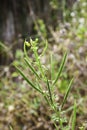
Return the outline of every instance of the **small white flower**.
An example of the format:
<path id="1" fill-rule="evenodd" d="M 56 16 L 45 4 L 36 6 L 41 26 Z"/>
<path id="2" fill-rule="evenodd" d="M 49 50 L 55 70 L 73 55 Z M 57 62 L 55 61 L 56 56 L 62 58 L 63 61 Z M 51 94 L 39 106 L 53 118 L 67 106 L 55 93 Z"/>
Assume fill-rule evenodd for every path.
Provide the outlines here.
<path id="1" fill-rule="evenodd" d="M 84 24 L 85 20 L 84 18 L 80 18 L 79 21 L 80 24 Z"/>
<path id="2" fill-rule="evenodd" d="M 9 113 L 10 112 L 14 110 L 14 106 L 12 105 L 11 104 L 8 108 Z"/>
<path id="3" fill-rule="evenodd" d="M 82 8 L 81 13 L 84 14 L 85 12 L 84 8 L 83 10 Z"/>
<path id="4" fill-rule="evenodd" d="M 4 107 L 4 103 L 0 103 L 0 108 L 3 108 Z"/>
<path id="5" fill-rule="evenodd" d="M 87 5 L 86 1 L 85 3 L 84 1 L 82 4 L 83 7 L 86 7 Z"/>
<path id="6" fill-rule="evenodd" d="M 75 16 L 75 12 L 71 12 L 71 16 L 74 17 Z"/>

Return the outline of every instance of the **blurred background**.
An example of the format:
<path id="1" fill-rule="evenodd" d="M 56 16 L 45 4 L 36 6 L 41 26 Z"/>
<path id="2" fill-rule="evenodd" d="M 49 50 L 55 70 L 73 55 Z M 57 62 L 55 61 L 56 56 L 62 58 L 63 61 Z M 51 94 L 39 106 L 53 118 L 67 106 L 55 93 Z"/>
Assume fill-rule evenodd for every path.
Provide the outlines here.
<path id="1" fill-rule="evenodd" d="M 14 1 L 10 0 L 6 1 L 7 0 L 1 0 L 0 9 L 1 9 L 0 14 L 0 41 L 4 43 L 8 48 L 12 48 L 11 50 L 15 50 L 13 48 L 22 48 L 23 43 L 22 39 L 23 40 L 26 38 L 32 37 L 36 37 L 35 35 L 39 36 L 40 38 L 44 36 L 41 36 L 41 32 L 39 31 L 45 31 L 43 28 L 43 23 L 45 24 L 48 35 L 51 35 L 48 33 L 51 33 L 49 29 L 49 27 L 53 26 L 52 27 L 54 31 L 59 25 L 61 22 L 61 24 L 70 19 L 71 19 L 70 13 L 71 13 L 73 6 L 75 6 L 75 5 L 76 0 L 64 0 L 60 1 L 54 0 L 46 0 L 48 1 L 40 0 L 31 0 L 33 1 L 27 0 L 26 1 L 20 0 Z M 5 57 L 2 58 L 2 54 L 0 54 L 0 58 L 1 60 L 0 64 L 3 64 L 8 61 L 6 61 L 6 57 Z M 42 28 L 41 30 L 39 29 Z M 5 58 L 5 62 L 4 59 L 4 58 Z M 67 24 L 66 26 L 68 26 Z M 40 21 L 41 20 L 43 21 Z"/>

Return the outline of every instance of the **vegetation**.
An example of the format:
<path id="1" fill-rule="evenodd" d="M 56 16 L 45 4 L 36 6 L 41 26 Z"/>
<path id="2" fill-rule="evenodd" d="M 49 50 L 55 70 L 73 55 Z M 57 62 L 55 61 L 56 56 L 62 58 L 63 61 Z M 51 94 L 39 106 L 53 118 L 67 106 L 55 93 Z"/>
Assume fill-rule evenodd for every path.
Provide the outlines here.
<path id="1" fill-rule="evenodd" d="M 55 0 L 50 0 L 49 5 L 50 6 L 48 14 L 48 21 L 47 17 L 42 19 L 42 17 L 36 17 L 33 11 L 31 16 L 33 20 L 33 31 L 35 35 L 32 35 L 24 39 L 23 37 L 19 37 L 19 39 L 15 39 L 15 42 L 11 45 L 0 42 L 0 63 L 1 61 L 0 70 L 0 129 L 3 130 L 87 130 L 87 29 L 86 31 L 87 25 L 87 4 L 86 0 L 79 0 L 71 5 L 69 9 L 65 1 L 61 3 L 55 4 L 58 2 Z M 61 21 L 58 16 L 58 11 L 61 12 L 62 10 Z M 18 48 L 17 45 L 19 42 L 22 47 Z M 60 9 L 60 4 L 62 5 Z M 20 41 L 23 43 L 21 45 Z M 32 11 L 32 5 L 31 8 Z M 24 50 L 23 48 L 24 44 Z"/>
<path id="2" fill-rule="evenodd" d="M 55 85 L 61 74 L 62 70 L 63 70 L 66 58 L 66 52 L 61 63 L 58 73 L 57 72 L 56 77 L 55 79 L 51 79 L 54 78 L 53 75 L 54 71 L 51 70 L 54 69 L 53 63 L 53 59 L 51 58 L 52 61 L 51 66 L 53 68 L 50 68 L 51 72 L 52 72 L 50 77 L 52 78 L 50 79 L 47 78 L 47 74 L 45 73 L 49 73 L 45 71 L 49 70 L 45 67 L 43 65 L 40 60 L 41 57 L 45 50 L 47 46 L 47 44 L 41 55 L 39 57 L 38 52 L 38 48 L 37 43 L 38 45 L 38 40 L 37 38 L 34 42 L 31 38 L 30 41 L 30 43 L 26 41 L 25 40 L 24 47 L 24 53 L 25 57 L 24 59 L 29 68 L 34 74 L 36 77 L 35 76 L 36 83 L 34 83 L 28 79 L 26 75 L 22 72 L 22 70 L 16 66 L 16 68 L 21 75 L 30 86 L 40 93 L 41 93 L 41 94 L 44 98 L 49 106 L 50 106 L 50 110 L 52 109 L 54 112 L 53 121 L 54 119 L 54 124 L 57 130 L 58 129 L 61 128 L 63 130 L 64 116 L 62 119 L 61 114 L 62 113 L 63 113 L 62 109 L 65 103 L 71 87 L 72 81 L 72 79 L 69 85 L 69 86 L 66 87 L 68 88 L 63 100 L 60 106 L 55 102 L 55 98 L 57 97 L 57 94 L 55 94 Z M 31 66 L 30 60 L 31 61 L 28 56 L 26 50 L 26 46 L 31 46 L 31 50 L 33 51 L 35 60 L 32 64 Z M 57 126 L 55 122 L 58 122 L 60 126 L 59 128 Z M 72 127 L 74 130 L 75 122 L 73 122 L 73 127 Z M 40 85 L 40 82 L 43 82 L 43 84 L 41 83 Z M 34 69 L 37 68 L 37 71 Z M 67 128 L 68 129 L 69 129 L 68 125 Z M 76 111 L 75 114 L 76 116 Z"/>

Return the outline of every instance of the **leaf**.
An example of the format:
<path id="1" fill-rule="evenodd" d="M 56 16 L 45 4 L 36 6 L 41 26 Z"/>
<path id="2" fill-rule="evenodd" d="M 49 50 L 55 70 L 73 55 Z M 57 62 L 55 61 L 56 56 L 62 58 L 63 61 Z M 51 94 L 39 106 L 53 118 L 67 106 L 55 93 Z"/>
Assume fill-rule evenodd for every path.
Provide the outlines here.
<path id="1" fill-rule="evenodd" d="M 53 104 L 52 95 L 49 83 L 48 78 L 47 80 L 47 85 L 50 98 L 51 103 Z"/>
<path id="2" fill-rule="evenodd" d="M 46 43 L 42 53 L 40 56 L 40 57 L 44 55 L 47 49 L 48 45 L 48 41 L 46 39 L 46 42 L 44 43 Z"/>
<path id="3" fill-rule="evenodd" d="M 17 70 L 26 81 L 30 86 L 42 94 L 44 93 L 32 83 L 25 75 L 17 66 L 15 66 Z"/>
<path id="4" fill-rule="evenodd" d="M 53 81 L 53 86 L 54 86 L 59 78 L 64 67 L 67 55 L 67 53 L 65 53 L 62 60 L 58 73 L 56 78 L 54 82 Z"/>
<path id="5" fill-rule="evenodd" d="M 72 79 L 69 84 L 68 87 L 68 88 L 65 95 L 62 103 L 61 107 L 62 109 L 66 101 L 70 91 L 73 80 L 74 79 Z"/>
<path id="6" fill-rule="evenodd" d="M 54 66 L 53 55 L 51 53 L 51 80 L 55 79 L 54 78 Z"/>
<path id="7" fill-rule="evenodd" d="M 75 130 L 76 118 L 76 101 L 74 104 L 73 112 L 72 125 L 72 130 Z"/>
<path id="8" fill-rule="evenodd" d="M 39 75 L 38 74 L 34 68 L 32 67 L 27 58 L 24 58 L 25 61 L 28 66 L 35 75 L 40 79 Z"/>
<path id="9" fill-rule="evenodd" d="M 12 126 L 10 124 L 9 129 L 9 130 L 13 130 Z"/>

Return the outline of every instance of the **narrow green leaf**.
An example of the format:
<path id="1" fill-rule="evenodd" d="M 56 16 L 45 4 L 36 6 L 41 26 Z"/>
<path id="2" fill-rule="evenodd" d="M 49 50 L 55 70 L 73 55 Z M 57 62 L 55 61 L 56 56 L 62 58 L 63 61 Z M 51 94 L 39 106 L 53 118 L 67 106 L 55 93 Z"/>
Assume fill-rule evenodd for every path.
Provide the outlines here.
<path id="1" fill-rule="evenodd" d="M 47 85 L 50 98 L 51 103 L 53 104 L 52 96 L 51 91 L 51 90 L 48 79 L 47 80 Z"/>
<path id="2" fill-rule="evenodd" d="M 45 53 L 47 49 L 48 45 L 48 41 L 46 40 L 44 49 L 43 50 L 41 55 L 39 56 L 43 56 Z"/>
<path id="3" fill-rule="evenodd" d="M 75 101 L 73 111 L 72 124 L 72 130 L 75 130 L 76 118 L 76 103 Z"/>
<path id="4" fill-rule="evenodd" d="M 8 47 L 1 42 L 0 43 L 0 47 L 2 47 L 7 50 L 8 50 Z"/>
<path id="5" fill-rule="evenodd" d="M 40 78 L 35 69 L 32 67 L 27 58 L 24 58 L 24 59 L 26 63 L 34 74 L 40 79 Z"/>
<path id="6" fill-rule="evenodd" d="M 62 103 L 61 107 L 62 109 L 67 99 L 68 95 L 70 91 L 73 80 L 73 78 L 70 82 L 67 90 Z"/>
<path id="7" fill-rule="evenodd" d="M 17 66 L 15 66 L 17 70 L 21 75 L 27 82 L 29 85 L 42 94 L 44 93 L 39 89 L 36 87 L 35 86 L 25 75 Z"/>
<path id="8" fill-rule="evenodd" d="M 10 124 L 9 129 L 12 130 L 13 130 L 12 126 Z"/>
<path id="9" fill-rule="evenodd" d="M 53 59 L 53 55 L 51 53 L 51 80 L 55 79 L 54 78 L 54 64 Z"/>
<path id="10" fill-rule="evenodd" d="M 25 39 L 24 46 L 24 54 L 27 58 L 26 46 L 26 41 Z"/>
<path id="11" fill-rule="evenodd" d="M 67 53 L 65 53 L 62 60 L 58 73 L 56 78 L 54 82 L 53 81 L 53 86 L 54 86 L 59 78 L 64 67 L 67 55 Z"/>
<path id="12" fill-rule="evenodd" d="M 56 130 L 59 130 L 58 127 L 55 122 L 54 123 Z"/>

